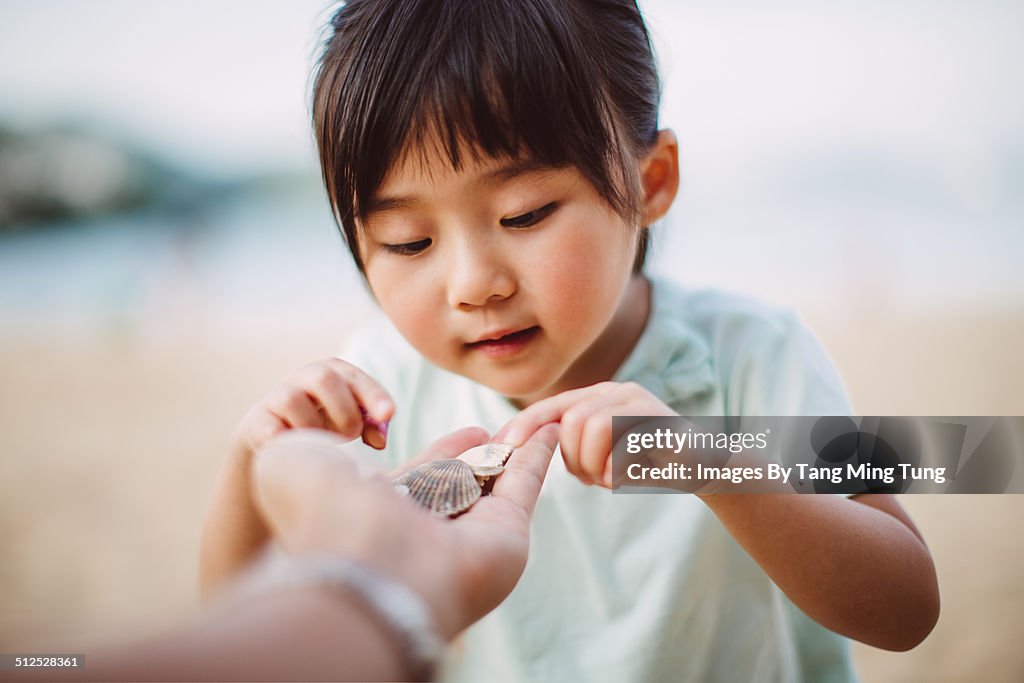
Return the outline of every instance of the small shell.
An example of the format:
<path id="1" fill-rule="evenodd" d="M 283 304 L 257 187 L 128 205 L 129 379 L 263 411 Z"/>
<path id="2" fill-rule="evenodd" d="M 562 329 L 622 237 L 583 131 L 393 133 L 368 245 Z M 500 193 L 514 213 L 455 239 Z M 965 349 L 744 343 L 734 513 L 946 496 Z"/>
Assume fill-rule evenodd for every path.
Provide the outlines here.
<path id="1" fill-rule="evenodd" d="M 490 443 L 472 448 L 460 454 L 457 458 L 469 464 L 477 478 L 484 480 L 499 474 L 504 470 L 504 466 L 514 450 L 514 445 L 500 443 Z"/>
<path id="2" fill-rule="evenodd" d="M 481 486 L 478 482 L 470 465 L 458 459 L 442 459 L 423 464 L 399 476 L 393 482 L 396 488 L 438 516 L 455 516 L 469 509 L 481 497 Z"/>

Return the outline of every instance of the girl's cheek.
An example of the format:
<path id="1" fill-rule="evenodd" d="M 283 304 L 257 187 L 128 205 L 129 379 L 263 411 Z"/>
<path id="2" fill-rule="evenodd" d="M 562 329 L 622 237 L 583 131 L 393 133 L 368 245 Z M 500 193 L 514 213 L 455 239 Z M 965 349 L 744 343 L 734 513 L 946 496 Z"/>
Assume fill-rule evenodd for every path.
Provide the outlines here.
<path id="1" fill-rule="evenodd" d="M 384 253 L 379 253 L 371 256 L 366 265 L 366 274 L 367 280 L 379 303 L 384 307 L 385 301 L 400 301 L 411 292 L 416 292 L 428 280 L 422 264 L 416 263 L 407 257 Z"/>
<path id="2" fill-rule="evenodd" d="M 632 258 L 625 258 L 632 242 L 628 238 L 628 227 L 614 223 L 593 221 L 584 216 L 575 221 L 568 229 L 553 232 L 551 240 L 539 246 L 534 255 L 538 274 L 549 289 L 563 294 L 562 299 L 578 302 L 601 300 L 611 293 L 606 290 L 631 268 Z"/>
<path id="3" fill-rule="evenodd" d="M 367 267 L 367 279 L 381 309 L 398 330 L 422 353 L 429 356 L 432 343 L 439 339 L 438 330 L 440 291 L 430 269 L 418 264 L 406 264 L 397 258 L 392 262 L 379 261 L 372 267 Z"/>

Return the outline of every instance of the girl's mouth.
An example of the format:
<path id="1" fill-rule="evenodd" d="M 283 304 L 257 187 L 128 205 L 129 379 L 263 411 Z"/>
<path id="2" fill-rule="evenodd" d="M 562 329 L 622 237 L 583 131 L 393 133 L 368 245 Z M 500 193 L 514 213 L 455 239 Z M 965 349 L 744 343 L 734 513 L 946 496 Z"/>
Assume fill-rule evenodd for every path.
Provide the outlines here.
<path id="1" fill-rule="evenodd" d="M 479 351 L 490 357 L 498 358 L 516 355 L 526 347 L 540 332 L 540 326 L 533 326 L 495 338 L 478 341 L 467 344 L 468 349 Z"/>

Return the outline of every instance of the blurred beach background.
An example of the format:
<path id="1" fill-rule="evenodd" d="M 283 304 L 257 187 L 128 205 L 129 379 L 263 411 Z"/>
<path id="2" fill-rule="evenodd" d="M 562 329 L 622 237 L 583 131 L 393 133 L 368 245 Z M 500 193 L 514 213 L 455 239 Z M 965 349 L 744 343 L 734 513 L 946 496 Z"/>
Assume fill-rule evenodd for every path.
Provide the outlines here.
<path id="1" fill-rule="evenodd" d="M 338 350 L 347 332 L 375 313 L 334 226 L 319 181 L 307 115 L 309 74 L 328 9 L 323 2 L 5 0 L 0 6 L 0 468 L 0 649 L 68 634 L 97 634 L 190 613 L 196 608 L 195 571 L 200 521 L 231 431 L 243 412 L 285 373 Z M 653 270 L 690 285 L 732 289 L 797 309 L 832 353 L 848 383 L 857 413 L 865 415 L 1023 415 L 1024 390 L 1024 4 L 998 0 L 723 3 L 644 1 L 664 80 L 663 122 L 680 137 L 683 181 L 676 207 L 657 231 Z M 857 666 L 865 681 L 1024 681 L 1023 496 L 903 497 L 931 546 L 942 585 L 943 614 L 933 635 L 913 652 L 895 655 L 856 645 Z"/>

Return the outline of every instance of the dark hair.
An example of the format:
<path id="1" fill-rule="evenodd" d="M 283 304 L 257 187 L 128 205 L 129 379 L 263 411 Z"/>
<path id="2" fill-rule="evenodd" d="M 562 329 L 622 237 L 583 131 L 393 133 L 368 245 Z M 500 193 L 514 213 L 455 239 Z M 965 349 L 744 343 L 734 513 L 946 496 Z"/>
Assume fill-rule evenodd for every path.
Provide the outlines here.
<path id="1" fill-rule="evenodd" d="M 424 152 L 429 140 L 440 142 L 454 170 L 461 167 L 465 150 L 476 157 L 526 157 L 552 167 L 576 167 L 616 212 L 637 223 L 641 204 L 639 181 L 631 165 L 656 141 L 659 85 L 648 33 L 635 0 L 349 0 L 335 14 L 314 76 L 312 114 L 324 182 L 335 217 L 360 270 L 364 267 L 358 248 L 356 225 L 390 168 L 405 150 Z M 640 271 L 647 253 L 648 231 L 643 229 L 633 270 Z"/>

